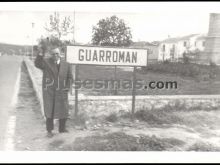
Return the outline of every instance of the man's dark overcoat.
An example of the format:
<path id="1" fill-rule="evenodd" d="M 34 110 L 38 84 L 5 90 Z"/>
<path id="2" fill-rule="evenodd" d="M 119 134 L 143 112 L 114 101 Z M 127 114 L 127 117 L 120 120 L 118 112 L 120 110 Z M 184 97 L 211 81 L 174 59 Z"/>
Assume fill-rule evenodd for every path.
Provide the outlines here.
<path id="1" fill-rule="evenodd" d="M 72 80 L 73 79 L 71 69 L 71 65 L 61 58 L 60 64 L 58 68 L 58 66 L 54 61 L 52 58 L 47 58 L 38 55 L 35 60 L 35 66 L 43 71 L 42 87 L 43 95 L 44 110 L 45 116 L 46 118 L 63 119 L 68 117 L 68 89 L 70 89 Z"/>

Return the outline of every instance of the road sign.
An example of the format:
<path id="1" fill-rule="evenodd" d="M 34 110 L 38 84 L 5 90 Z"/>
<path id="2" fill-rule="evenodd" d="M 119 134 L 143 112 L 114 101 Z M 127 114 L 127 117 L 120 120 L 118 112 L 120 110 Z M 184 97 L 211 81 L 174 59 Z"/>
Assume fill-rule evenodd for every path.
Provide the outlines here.
<path id="1" fill-rule="evenodd" d="M 133 75 L 133 79 L 132 100 L 132 119 L 135 111 L 135 104 L 136 88 L 135 90 L 136 82 L 136 67 L 139 66 L 147 66 L 148 54 L 148 53 L 147 49 L 140 49 L 120 48 L 104 47 L 84 46 L 80 45 L 80 46 L 76 45 L 74 46 L 67 46 L 66 61 L 72 64 L 76 64 L 75 71 L 75 80 L 79 79 L 78 78 L 78 65 L 81 64 L 98 65 L 119 66 L 133 66 L 134 68 Z M 79 90 L 75 89 L 75 116 L 77 116 L 78 110 L 78 91 Z M 115 69 L 115 76 L 116 74 L 116 67 Z"/>
<path id="2" fill-rule="evenodd" d="M 67 46 L 67 54 L 66 58 L 68 63 L 75 64 L 81 64 L 102 65 L 123 66 L 146 66 L 147 64 L 147 50 L 145 49 L 116 48 L 106 47 L 83 46 Z"/>

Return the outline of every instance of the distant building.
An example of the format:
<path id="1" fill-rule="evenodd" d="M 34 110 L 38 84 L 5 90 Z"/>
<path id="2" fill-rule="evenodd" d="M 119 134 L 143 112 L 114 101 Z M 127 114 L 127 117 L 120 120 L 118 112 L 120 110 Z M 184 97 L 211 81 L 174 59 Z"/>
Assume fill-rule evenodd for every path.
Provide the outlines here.
<path id="1" fill-rule="evenodd" d="M 163 61 L 167 60 L 172 61 L 178 61 L 183 58 L 183 54 L 186 53 L 196 51 L 204 51 L 205 45 L 206 35 L 200 34 L 192 34 L 186 36 L 173 38 L 169 38 L 160 42 L 159 47 L 159 52 L 158 61 Z"/>
<path id="2" fill-rule="evenodd" d="M 148 50 L 148 63 L 154 63 L 158 61 L 158 57 L 159 53 L 158 48 L 159 44 L 158 42 L 148 43 L 150 42 L 140 41 L 139 42 L 135 42 L 130 46 L 133 48 L 143 48 Z"/>

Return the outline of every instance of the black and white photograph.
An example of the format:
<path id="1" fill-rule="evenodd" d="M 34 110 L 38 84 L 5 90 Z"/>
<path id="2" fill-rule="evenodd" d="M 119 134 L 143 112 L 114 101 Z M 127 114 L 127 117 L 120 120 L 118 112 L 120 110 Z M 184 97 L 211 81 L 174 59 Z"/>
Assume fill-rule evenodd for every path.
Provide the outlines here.
<path id="1" fill-rule="evenodd" d="M 174 153 L 208 153 L 218 154 L 220 150 L 220 2 L 214 2 L 12 2 L 0 2 L 0 9 L 0 161 L 4 154 L 13 151 L 25 153 L 31 151 L 62 151 L 58 153 L 73 153 L 87 154 L 98 150 L 101 154 L 110 152 L 116 153 L 126 152 L 130 158 L 129 153 L 142 154 L 155 153 L 173 153 L 169 158 L 177 159 Z M 200 156 L 202 162 L 206 156 Z M 160 162 L 155 159 L 151 161 Z M 185 159 L 183 154 L 181 159 Z M 82 157 L 82 162 L 86 159 Z"/>

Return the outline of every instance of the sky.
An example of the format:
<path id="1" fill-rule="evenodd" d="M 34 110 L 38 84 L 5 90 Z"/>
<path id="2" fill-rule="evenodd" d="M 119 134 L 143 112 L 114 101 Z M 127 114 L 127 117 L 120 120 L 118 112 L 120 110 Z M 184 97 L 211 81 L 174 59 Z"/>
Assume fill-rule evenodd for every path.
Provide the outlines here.
<path id="1" fill-rule="evenodd" d="M 131 28 L 132 37 L 133 41 L 158 41 L 166 39 L 168 36 L 173 37 L 183 36 L 185 35 L 197 33 L 208 33 L 209 21 L 209 13 L 220 13 L 220 2 L 55 2 L 0 2 L 0 42 L 24 45 L 28 44 L 29 45 L 36 44 L 38 39 L 42 36 L 46 36 L 49 34 L 44 30 L 45 25 L 49 23 L 49 15 L 54 13 L 55 11 L 59 12 L 62 18 L 65 16 L 69 16 L 73 19 L 75 10 L 75 38 L 76 42 L 83 43 L 85 44 L 91 42 L 92 34 L 92 27 L 96 25 L 100 19 L 115 15 L 124 20 L 127 25 Z M 71 40 L 73 36 L 72 34 L 68 36 Z M 32 29 L 32 23 L 34 23 L 34 27 Z"/>

